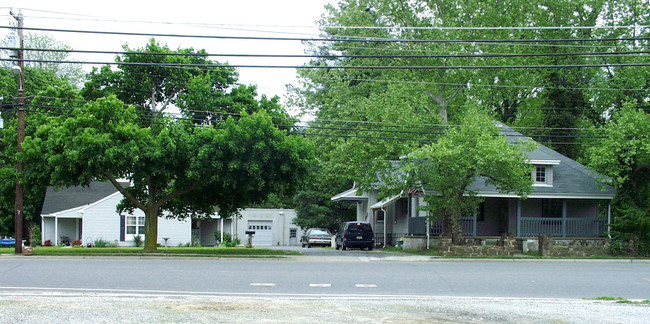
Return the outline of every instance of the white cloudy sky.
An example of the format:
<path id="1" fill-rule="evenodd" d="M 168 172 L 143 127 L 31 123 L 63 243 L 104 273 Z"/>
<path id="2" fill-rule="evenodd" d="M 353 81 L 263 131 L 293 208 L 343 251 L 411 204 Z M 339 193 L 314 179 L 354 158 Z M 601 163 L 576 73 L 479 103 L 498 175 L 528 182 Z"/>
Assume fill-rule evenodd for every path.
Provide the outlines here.
<path id="1" fill-rule="evenodd" d="M 324 11 L 324 6 L 335 0 L 223 0 L 201 1 L 194 0 L 158 1 L 100 1 L 4 0 L 0 6 L 0 25 L 7 26 L 14 23 L 14 19 L 8 14 L 11 7 L 16 14 L 20 9 L 24 17 L 25 27 L 172 34 L 243 36 L 295 37 L 314 37 L 318 35 L 317 23 Z M 206 49 L 208 53 L 263 54 L 304 54 L 305 47 L 298 41 L 260 41 L 157 37 L 157 41 L 168 45 L 173 49 L 179 47 L 192 47 L 196 49 Z M 133 48 L 142 47 L 149 37 L 48 32 L 48 34 L 78 50 L 92 50 L 119 51 L 125 42 Z M 238 70 L 240 74 L 240 83 L 257 84 L 260 94 L 285 96 L 285 84 L 295 83 L 296 70 L 292 69 L 263 69 L 243 68 Z M 308 60 L 299 58 L 231 58 L 212 58 L 221 62 L 227 61 L 232 64 L 261 65 L 300 65 Z M 73 54 L 72 58 L 85 61 L 114 61 L 114 55 L 102 56 L 97 54 L 91 55 Z M 8 29 L 0 29 L 0 36 L 4 37 L 8 33 Z"/>

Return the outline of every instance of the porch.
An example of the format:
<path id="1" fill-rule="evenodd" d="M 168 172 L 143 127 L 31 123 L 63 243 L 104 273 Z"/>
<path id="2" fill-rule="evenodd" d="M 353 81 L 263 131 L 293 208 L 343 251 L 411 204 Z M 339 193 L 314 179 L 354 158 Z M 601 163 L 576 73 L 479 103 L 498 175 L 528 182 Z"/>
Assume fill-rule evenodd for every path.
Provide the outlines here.
<path id="1" fill-rule="evenodd" d="M 82 236 L 82 217 L 70 217 L 44 216 L 42 219 L 42 243 L 44 246 L 46 241 L 50 241 L 50 244 L 54 246 L 59 245 L 69 245 L 76 240 L 81 240 Z"/>

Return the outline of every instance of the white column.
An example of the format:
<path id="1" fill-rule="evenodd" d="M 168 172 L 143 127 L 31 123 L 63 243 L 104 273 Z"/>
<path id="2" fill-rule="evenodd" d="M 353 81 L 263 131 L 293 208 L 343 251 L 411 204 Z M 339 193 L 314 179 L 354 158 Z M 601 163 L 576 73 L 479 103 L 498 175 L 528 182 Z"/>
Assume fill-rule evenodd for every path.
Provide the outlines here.
<path id="1" fill-rule="evenodd" d="M 220 217 L 220 236 L 221 236 L 219 244 L 223 242 L 224 232 L 224 221 L 223 217 Z"/>
<path id="2" fill-rule="evenodd" d="M 56 215 L 54 218 L 54 240 L 53 245 L 56 246 L 58 245 L 58 218 Z"/>

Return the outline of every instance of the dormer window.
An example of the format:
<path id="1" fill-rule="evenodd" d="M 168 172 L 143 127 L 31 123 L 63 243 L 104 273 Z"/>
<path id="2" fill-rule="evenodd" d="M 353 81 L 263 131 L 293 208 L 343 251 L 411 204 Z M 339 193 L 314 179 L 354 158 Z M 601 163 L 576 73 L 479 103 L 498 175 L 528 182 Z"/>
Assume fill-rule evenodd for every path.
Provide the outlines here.
<path id="1" fill-rule="evenodd" d="M 533 171 L 531 175 L 532 180 L 534 186 L 540 186 L 553 187 L 553 166 L 561 164 L 559 160 L 531 160 L 530 163 L 533 164 Z"/>

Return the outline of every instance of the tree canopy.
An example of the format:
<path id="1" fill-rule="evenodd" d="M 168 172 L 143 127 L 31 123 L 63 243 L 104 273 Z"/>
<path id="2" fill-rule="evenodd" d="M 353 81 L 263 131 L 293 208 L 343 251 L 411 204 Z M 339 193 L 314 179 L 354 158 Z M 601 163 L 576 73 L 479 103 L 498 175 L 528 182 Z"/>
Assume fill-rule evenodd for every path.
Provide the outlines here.
<path id="1" fill-rule="evenodd" d="M 193 124 L 160 117 L 148 127 L 143 127 L 134 106 L 127 106 L 113 95 L 89 103 L 75 110 L 63 120 L 52 118 L 38 129 L 34 136 L 27 137 L 24 144 L 26 161 L 45 159 L 52 168 L 51 183 L 56 186 L 86 185 L 95 180 L 109 180 L 125 196 L 121 209 L 142 209 L 145 214 L 145 251 L 156 250 L 157 238 L 157 219 L 166 211 L 168 217 L 201 217 L 213 213 L 216 207 L 222 215 L 232 215 L 237 209 L 262 200 L 271 192 L 290 192 L 307 168 L 310 151 L 300 138 L 287 136 L 286 132 L 276 128 L 269 117 L 263 112 L 250 115 L 244 113 L 238 121 L 230 118 L 218 127 L 197 127 Z M 122 188 L 117 179 L 128 179 L 134 185 Z"/>
<path id="2" fill-rule="evenodd" d="M 383 178 L 386 187 L 394 192 L 401 191 L 405 192 L 412 188 L 421 188 L 426 194 L 424 198 L 427 205 L 422 208 L 443 219 L 444 229 L 443 235 L 457 243 L 462 236 L 460 220 L 461 216 L 471 214 L 477 209 L 480 199 L 468 187 L 482 178 L 486 185 L 494 186 L 498 192 L 516 194 L 524 198 L 532 191 L 532 168 L 524 151 L 534 148 L 534 142 L 516 142 L 508 141 L 490 117 L 480 112 L 475 108 L 469 108 L 460 125 L 449 128 L 443 136 L 434 143 L 428 144 L 414 151 L 397 164 L 399 173 L 385 174 Z"/>

